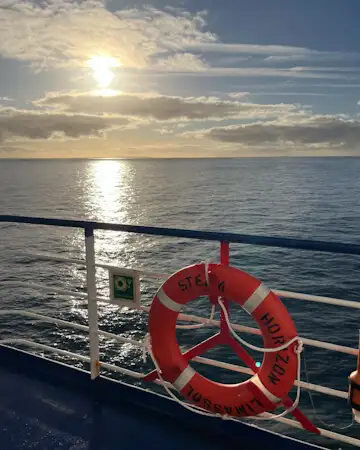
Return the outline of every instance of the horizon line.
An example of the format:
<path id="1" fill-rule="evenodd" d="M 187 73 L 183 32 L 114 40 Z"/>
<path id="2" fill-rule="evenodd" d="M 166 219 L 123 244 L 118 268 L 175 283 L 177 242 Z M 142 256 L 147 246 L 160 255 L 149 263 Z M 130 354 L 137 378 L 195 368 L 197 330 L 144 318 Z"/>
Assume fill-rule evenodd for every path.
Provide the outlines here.
<path id="1" fill-rule="evenodd" d="M 360 158 L 359 154 L 352 155 L 346 154 L 348 155 L 262 155 L 240 156 L 209 156 L 187 157 L 110 157 L 25 157 L 15 157 L 11 158 L 7 157 L 0 157 L 0 161 L 63 161 L 67 161 L 106 160 L 179 160 L 201 160 L 205 159 L 207 160 L 236 159 L 269 159 L 300 158 L 323 158 L 321 159 L 330 158 Z"/>

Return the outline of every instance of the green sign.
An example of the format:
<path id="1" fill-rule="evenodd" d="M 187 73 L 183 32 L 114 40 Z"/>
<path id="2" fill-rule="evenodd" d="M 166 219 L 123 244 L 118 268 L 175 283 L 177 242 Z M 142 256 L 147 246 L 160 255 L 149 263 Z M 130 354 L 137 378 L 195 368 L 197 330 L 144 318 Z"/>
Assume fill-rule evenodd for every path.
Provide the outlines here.
<path id="1" fill-rule="evenodd" d="M 134 278 L 133 276 L 113 274 L 113 295 L 114 299 L 126 299 L 124 300 L 135 301 Z"/>
<path id="2" fill-rule="evenodd" d="M 132 270 L 124 268 L 113 267 L 109 269 L 110 304 L 111 303 L 135 309 L 139 309 L 141 305 L 140 285 L 139 274 L 136 270 Z"/>

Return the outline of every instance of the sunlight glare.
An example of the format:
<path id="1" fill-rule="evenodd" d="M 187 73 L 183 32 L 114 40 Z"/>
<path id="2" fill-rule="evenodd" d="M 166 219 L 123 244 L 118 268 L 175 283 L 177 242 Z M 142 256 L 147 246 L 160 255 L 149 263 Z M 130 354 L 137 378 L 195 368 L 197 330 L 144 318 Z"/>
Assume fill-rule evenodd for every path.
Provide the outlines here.
<path id="1" fill-rule="evenodd" d="M 101 56 L 94 56 L 88 60 L 87 65 L 91 68 L 93 72 L 93 76 L 97 83 L 99 88 L 104 89 L 108 87 L 111 83 L 115 75 L 111 69 L 113 68 L 120 67 L 120 62 L 116 59 L 111 57 Z"/>
<path id="2" fill-rule="evenodd" d="M 91 166 L 91 174 L 93 189 L 93 198 L 95 209 L 98 211 L 100 220 L 107 221 L 117 221 L 125 219 L 123 216 L 126 210 L 125 205 L 123 205 L 122 190 L 123 178 L 127 169 L 127 165 L 119 161 L 113 160 L 95 161 Z"/>

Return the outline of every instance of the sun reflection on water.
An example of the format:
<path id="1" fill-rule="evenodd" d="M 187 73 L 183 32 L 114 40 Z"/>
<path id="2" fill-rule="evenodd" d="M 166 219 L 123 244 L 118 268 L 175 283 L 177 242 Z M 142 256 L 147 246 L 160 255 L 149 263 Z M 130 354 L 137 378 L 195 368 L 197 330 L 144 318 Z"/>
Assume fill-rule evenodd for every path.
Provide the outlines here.
<path id="1" fill-rule="evenodd" d="M 86 163 L 86 173 L 77 180 L 81 195 L 79 202 L 80 209 L 75 214 L 80 215 L 87 219 L 103 222 L 124 223 L 128 222 L 128 216 L 133 200 L 133 168 L 127 161 L 117 160 L 96 160 Z M 118 233 L 106 231 L 95 231 L 95 248 L 96 262 L 104 262 L 116 265 L 125 265 L 124 257 L 130 252 L 131 248 L 126 243 L 129 238 L 127 233 Z M 84 233 L 69 233 L 64 239 L 67 250 L 73 256 L 84 260 Z M 85 271 L 83 267 L 69 265 L 68 269 L 72 282 L 76 289 L 82 291 L 86 289 Z M 69 303 L 70 313 L 82 321 L 87 318 L 87 306 L 85 301 L 74 298 Z M 98 295 L 105 297 L 108 293 L 108 287 L 107 272 L 103 269 L 97 269 L 97 277 Z M 99 316 L 104 318 L 118 308 L 112 305 L 99 304 Z"/>
<path id="2" fill-rule="evenodd" d="M 129 172 L 129 168 L 126 162 L 118 161 L 106 160 L 104 161 L 97 161 L 90 165 L 89 170 L 89 200 L 92 206 L 93 210 L 98 220 L 107 221 L 114 221 L 118 222 L 126 220 L 128 203 L 131 199 L 132 195 L 131 187 L 128 184 Z"/>
<path id="3" fill-rule="evenodd" d="M 137 171 L 137 166 L 130 161 L 118 160 L 94 160 L 86 162 L 85 171 L 78 172 L 77 185 L 78 193 L 76 215 L 89 220 L 114 223 L 135 224 L 143 221 L 147 214 L 146 204 L 142 203 L 142 178 Z M 130 233 L 95 230 L 95 249 L 96 263 L 104 263 L 120 267 L 132 268 L 141 267 L 144 262 L 144 252 L 146 248 L 146 239 L 142 236 Z M 134 330 L 138 333 L 145 327 L 144 319 L 139 312 L 121 310 L 115 305 L 99 302 L 98 307 L 99 326 L 104 330 L 117 333 L 122 333 L 126 336 L 132 337 Z M 71 233 L 66 240 L 66 246 L 72 257 L 84 259 L 84 233 Z M 68 313 L 80 323 L 87 323 L 87 302 L 73 297 L 67 304 Z M 69 266 L 67 276 L 71 281 L 75 290 L 82 292 L 86 291 L 86 272 L 83 267 Z M 136 349 L 124 347 L 108 348 L 108 343 L 101 341 L 102 346 L 106 345 L 107 351 L 111 353 L 111 358 L 134 358 L 136 362 L 139 358 Z M 97 295 L 103 297 L 109 297 L 109 282 L 107 270 L 98 267 L 97 272 Z"/>

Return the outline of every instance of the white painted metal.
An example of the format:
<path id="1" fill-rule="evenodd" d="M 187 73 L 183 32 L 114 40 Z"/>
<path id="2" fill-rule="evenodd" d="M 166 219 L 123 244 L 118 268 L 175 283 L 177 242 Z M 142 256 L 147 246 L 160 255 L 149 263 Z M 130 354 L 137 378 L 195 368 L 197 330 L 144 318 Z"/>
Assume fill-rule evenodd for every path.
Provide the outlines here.
<path id="1" fill-rule="evenodd" d="M 279 290 L 274 289 L 273 292 L 279 296 L 283 298 L 288 298 L 308 301 L 327 304 L 332 305 L 340 306 L 357 309 L 360 309 L 360 302 L 343 300 L 343 299 L 332 298 L 330 297 L 318 296 L 307 294 L 293 292 L 289 291 Z"/>
<path id="2" fill-rule="evenodd" d="M 80 324 L 74 323 L 28 311 L 22 310 L 0 310 L 0 316 L 5 315 L 17 315 L 37 319 L 40 321 L 56 324 L 60 326 L 76 329 L 87 332 L 89 331 L 89 327 Z M 195 357 L 193 361 L 203 364 L 225 369 L 249 375 L 253 375 L 253 373 L 250 369 L 237 365 L 202 357 Z M 310 383 L 300 382 L 300 386 L 305 389 L 340 398 L 347 399 L 347 392 L 341 391 Z M 144 348 L 144 342 L 137 341 L 133 339 L 123 337 L 115 334 L 100 330 L 98 330 L 98 334 L 121 343 L 125 343 L 133 345 L 137 347 Z M 47 347 L 49 349 L 58 350 L 57 348 Z M 101 366 L 105 367 L 103 362 L 100 362 Z M 77 354 L 71 354 L 75 357 Z M 12 341 L 20 341 L 16 339 Z M 296 381 L 294 385 L 298 385 Z"/>
<path id="3" fill-rule="evenodd" d="M 96 286 L 96 276 L 95 259 L 94 236 L 93 231 L 85 230 L 86 269 L 87 292 L 88 298 L 88 313 L 89 333 L 90 347 L 91 369 L 91 378 L 94 379 L 100 375 L 99 354 L 98 320 L 97 304 L 96 295 L 97 297 Z"/>
<path id="4" fill-rule="evenodd" d="M 53 287 L 40 284 L 26 282 L 10 281 L 5 281 L 0 281 L 0 285 L 5 286 L 12 287 L 29 289 L 38 290 L 45 292 L 57 293 L 66 296 L 77 297 L 81 299 L 87 300 L 87 293 L 78 292 L 62 289 L 52 286 Z"/>
<path id="5" fill-rule="evenodd" d="M 45 351 L 56 353 L 82 361 L 90 363 L 92 379 L 98 377 L 100 366 L 110 370 L 118 372 L 137 379 L 143 378 L 143 374 L 111 364 L 99 361 L 99 336 L 103 336 L 117 341 L 121 343 L 129 343 L 138 347 L 144 347 L 144 343 L 99 330 L 97 316 L 97 302 L 110 302 L 107 298 L 96 297 L 96 267 L 107 269 L 122 269 L 106 264 L 95 264 L 94 237 L 92 233 L 88 233 L 85 239 L 86 251 L 86 261 L 45 254 L 39 254 L 31 255 L 40 259 L 71 263 L 86 266 L 87 270 L 87 294 L 36 284 L 22 283 L 12 281 L 2 282 L 3 285 L 39 289 L 46 292 L 55 292 L 61 295 L 72 296 L 88 301 L 89 327 L 61 320 L 22 310 L 0 310 L 0 315 L 9 314 L 17 314 L 89 332 L 90 346 L 90 357 L 73 353 L 68 351 L 21 339 L 9 339 L 0 341 L 0 345 L 17 344 L 25 345 Z M 289 298 L 346 307 L 360 310 L 360 302 L 354 302 L 345 300 L 299 293 L 281 290 L 273 290 L 278 296 L 285 298 Z M 320 348 L 357 356 L 358 350 L 353 348 L 301 337 L 304 344 Z M 193 361 L 242 373 L 252 375 L 252 371 L 248 368 L 197 356 Z M 343 399 L 347 399 L 347 392 L 333 389 L 311 383 L 299 382 L 302 388 Z M 335 440 L 360 447 L 360 440 L 320 428 L 322 435 Z M 203 323 L 214 326 L 219 327 L 219 321 L 211 320 L 193 315 L 179 314 L 179 319 L 190 322 Z M 232 324 L 235 330 L 256 335 L 261 335 L 258 329 L 236 324 Z M 167 274 L 138 270 L 142 276 L 163 279 L 168 278 Z M 273 419 L 296 428 L 302 428 L 298 422 L 285 418 Z M 148 312 L 150 308 L 143 306 L 141 310 Z M 160 380 L 155 380 L 156 384 L 163 384 Z M 170 388 L 170 383 L 164 383 Z M 270 417 L 273 414 L 264 414 Z"/>
<path id="6" fill-rule="evenodd" d="M 300 337 L 304 344 L 316 347 L 339 352 L 356 356 L 358 355 L 358 350 L 354 348 L 349 347 L 306 338 Z M 210 319 L 192 315 L 184 314 L 180 313 L 178 317 L 179 320 L 189 321 L 193 322 L 202 323 L 207 323 L 211 325 L 219 327 L 221 322 L 217 320 L 208 320 Z M 261 336 L 261 333 L 259 329 L 232 323 L 233 328 L 238 331 Z M 144 311 L 149 312 L 151 308 L 144 306 L 140 307 Z"/>
<path id="7" fill-rule="evenodd" d="M 55 292 L 61 295 L 73 296 L 79 298 L 86 299 L 87 295 L 83 293 L 75 292 L 56 288 L 38 284 L 9 281 L 2 281 L 0 285 L 22 287 L 34 289 L 39 289 L 48 292 Z M 306 345 L 356 356 L 358 355 L 358 350 L 354 348 L 321 341 L 302 337 L 301 338 Z M 208 320 L 210 319 L 192 315 L 179 313 L 179 320 L 204 324 L 220 327 L 220 322 L 216 320 Z M 232 323 L 233 328 L 238 331 L 256 335 L 262 335 L 258 329 L 238 324 Z M 109 303 L 109 299 L 102 297 L 97 297 L 95 301 Z M 149 312 L 150 308 L 143 305 L 140 309 L 146 312 Z"/>
<path id="8" fill-rule="evenodd" d="M 26 317 L 33 318 L 46 322 L 87 332 L 89 331 L 89 327 L 75 323 L 62 320 L 23 310 L 0 310 L 0 316 L 5 315 L 18 315 Z M 197 357 L 193 360 L 200 363 L 251 375 L 253 374 L 250 369 L 240 366 L 223 362 L 201 357 Z M 301 382 L 300 386 L 305 389 L 341 398 L 347 398 L 347 392 L 337 390 L 314 384 Z M 121 343 L 127 343 L 142 348 L 144 347 L 144 343 L 101 330 L 98 330 L 98 334 Z M 102 367 L 104 363 L 100 363 Z"/>
<path id="9" fill-rule="evenodd" d="M 144 277 L 148 278 L 163 279 L 167 279 L 170 275 L 162 273 L 157 273 L 140 269 L 135 268 L 132 270 L 134 270 Z M 125 269 L 127 268 L 122 268 L 106 264 L 100 263 L 95 265 L 97 267 L 109 270 L 114 270 L 116 271 Z"/>
<path id="10" fill-rule="evenodd" d="M 58 354 L 85 362 L 91 363 L 91 358 L 71 352 L 23 339 L 5 339 L 0 341 L 0 345 L 6 345 L 12 344 L 25 345 L 45 351 Z M 326 437 L 335 440 L 353 445 L 360 448 L 360 440 L 326 430 L 320 428 L 321 434 Z M 141 379 L 144 375 L 141 373 L 103 362 L 99 364 L 106 369 L 118 372 L 136 379 Z M 273 419 L 275 420 L 296 428 L 301 428 L 301 425 L 297 422 L 290 419 L 283 418 Z M 264 416 L 270 417 L 273 415 L 265 412 Z M 157 380 L 156 384 L 162 385 L 163 383 Z M 165 383 L 168 387 L 172 387 L 169 383 Z M 153 393 L 157 395 L 159 394 Z"/>
<path id="11" fill-rule="evenodd" d="M 16 338 L 12 339 L 8 339 L 0 340 L 0 345 L 7 345 L 11 344 L 24 345 L 34 348 L 52 353 L 56 353 L 65 356 L 84 362 L 90 362 L 90 357 L 82 355 L 77 354 L 72 352 L 61 349 L 55 348 L 47 345 L 24 339 L 19 339 Z"/>
<path id="12" fill-rule="evenodd" d="M 89 333 L 89 327 L 84 325 L 66 321 L 59 319 L 28 311 L 24 310 L 18 310 L 0 309 L 0 316 L 5 315 L 17 315 L 37 319 L 44 322 L 53 323 L 65 327 L 81 330 Z M 106 337 L 110 339 L 116 340 L 122 343 L 126 343 L 134 345 L 134 346 L 143 347 L 144 343 L 128 338 L 123 337 L 106 331 L 98 330 L 98 334 L 102 336 Z"/>
<path id="13" fill-rule="evenodd" d="M 12 286 L 17 288 L 22 287 L 26 289 L 40 290 L 41 291 L 58 294 L 60 296 L 72 297 L 76 297 L 83 300 L 87 302 L 88 300 L 88 296 L 86 293 L 66 290 L 52 286 L 47 286 L 42 284 L 30 283 L 26 282 L 6 281 L 1 281 L 0 286 Z M 105 297 L 101 297 L 97 296 L 95 301 L 99 302 L 110 303 L 109 299 Z"/>
<path id="14" fill-rule="evenodd" d="M 196 357 L 191 360 L 199 363 L 213 366 L 249 375 L 253 375 L 253 371 L 250 369 L 245 367 L 211 359 L 202 357 Z M 303 389 L 309 390 L 327 395 L 344 399 L 347 399 L 348 395 L 348 392 L 334 389 L 323 386 L 305 382 L 301 381 L 299 384 L 296 380 L 294 383 L 297 387 L 298 384 Z"/>
<path id="15" fill-rule="evenodd" d="M 54 292 L 63 295 L 72 296 L 84 299 L 87 299 L 87 294 L 69 291 L 43 285 L 37 284 L 19 282 L 9 281 L 2 281 L 0 285 L 23 287 L 27 288 L 38 289 L 48 292 Z M 338 352 L 356 356 L 358 355 L 358 350 L 354 348 L 321 341 L 302 337 L 301 338 L 304 344 L 319 348 Z M 198 323 L 219 327 L 220 323 L 219 321 L 193 315 L 179 313 L 179 320 Z M 260 336 L 261 334 L 259 329 L 232 323 L 232 325 L 235 330 Z M 96 297 L 96 301 L 99 302 L 109 303 L 109 299 L 102 297 Z M 140 306 L 142 311 L 149 312 L 150 308 L 145 306 Z"/>
<path id="16" fill-rule="evenodd" d="M 89 357 L 46 345 L 23 339 L 6 339 L 0 341 L 0 345 L 18 344 L 25 345 L 45 351 L 58 354 L 81 361 L 90 363 L 91 359 Z M 64 321 L 59 319 L 49 317 L 27 311 L 5 310 L 1 310 L 0 315 L 11 314 L 16 314 L 20 313 L 20 315 L 39 319 L 45 321 L 56 323 L 63 326 L 67 326 L 83 330 L 88 330 L 88 327 L 82 325 Z M 206 358 L 196 357 L 194 361 L 201 363 L 223 368 L 243 373 L 252 374 L 251 370 L 243 367 L 217 361 Z M 345 392 L 327 388 L 323 386 L 313 385 L 309 383 L 299 382 L 304 389 L 309 389 L 329 395 L 341 398 L 347 398 L 347 393 Z M 144 374 L 114 365 L 99 361 L 98 365 L 106 369 L 118 372 L 136 379 L 142 379 Z M 323 429 L 321 429 L 322 435 L 332 439 L 351 444 L 360 447 L 360 440 L 359 440 Z M 129 339 L 103 331 L 99 331 L 99 334 L 124 342 L 130 343 L 138 346 L 143 347 L 143 343 Z M 273 419 L 293 427 L 302 428 L 297 422 L 289 419 L 282 418 L 278 419 Z M 156 380 L 155 383 L 160 385 L 164 384 L 160 380 Z M 168 387 L 173 388 L 169 383 L 165 383 Z"/>
<path id="17" fill-rule="evenodd" d="M 283 298 L 288 298 L 309 301 L 329 304 L 331 305 L 342 306 L 356 309 L 360 309 L 360 302 L 346 300 L 328 297 L 313 295 L 282 290 L 272 289 L 273 292 Z M 38 258 L 44 260 L 73 263 L 79 265 L 85 265 L 85 260 L 74 259 L 43 253 L 30 253 L 29 256 Z M 156 273 L 139 269 L 134 269 L 144 276 L 153 278 L 164 279 L 168 278 L 170 274 L 160 273 Z M 106 269 L 123 269 L 121 268 L 106 264 L 96 264 L 96 267 L 100 267 Z"/>
<path id="18" fill-rule="evenodd" d="M 91 358 L 87 356 L 60 349 L 43 344 L 28 340 L 19 338 L 12 339 L 8 339 L 0 340 L 0 345 L 9 346 L 9 344 L 16 345 L 22 345 L 52 353 L 58 354 L 64 356 L 90 364 Z M 99 361 L 99 364 L 106 369 L 114 371 L 131 377 L 136 379 L 140 379 L 144 378 L 144 374 L 121 367 L 111 364 Z M 154 383 L 160 385 L 166 384 L 170 388 L 174 389 L 170 383 L 164 383 L 159 380 L 154 380 Z"/>
<path id="19" fill-rule="evenodd" d="M 85 266 L 86 264 L 85 260 L 69 258 L 61 256 L 54 255 L 46 253 L 29 253 L 28 256 L 30 257 L 34 257 L 41 260 L 47 261 L 62 262 L 66 262 L 82 266 Z M 169 276 L 169 274 L 161 273 L 156 273 L 148 271 L 142 269 L 134 268 L 138 273 L 145 277 L 161 279 L 167 279 Z M 96 267 L 105 269 L 110 270 L 122 270 L 128 268 L 101 263 L 96 263 Z"/>
<path id="20" fill-rule="evenodd" d="M 331 439 L 359 447 L 360 447 L 360 439 L 358 439 L 348 436 L 330 431 L 326 429 L 319 428 L 321 435 L 327 437 Z M 273 419 L 278 422 L 283 423 L 292 427 L 302 429 L 302 427 L 299 422 L 290 419 L 284 418 Z M 264 413 L 263 416 L 266 417 L 271 417 L 274 415 L 269 413 Z"/>

